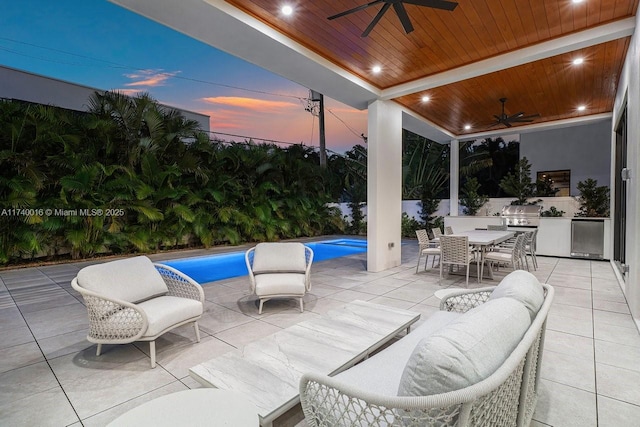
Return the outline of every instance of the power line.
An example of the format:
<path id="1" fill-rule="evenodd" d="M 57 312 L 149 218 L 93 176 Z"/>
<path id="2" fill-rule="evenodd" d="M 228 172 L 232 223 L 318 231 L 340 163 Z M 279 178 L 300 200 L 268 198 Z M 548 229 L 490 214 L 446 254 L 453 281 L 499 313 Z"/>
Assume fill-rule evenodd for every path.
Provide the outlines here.
<path id="1" fill-rule="evenodd" d="M 326 108 L 327 111 L 337 119 L 352 133 L 357 137 L 360 138 L 362 138 L 361 134 L 359 134 L 351 127 L 344 121 L 339 117 L 331 110 L 328 108 Z"/>
<path id="2" fill-rule="evenodd" d="M 145 71 L 149 68 L 141 68 L 100 59 L 88 56 L 65 51 L 16 40 L 0 36 L 0 40 L 3 40 L 25 45 L 68 55 L 84 59 L 105 63 L 107 68 L 131 70 L 136 71 Z M 297 99 L 304 102 L 307 99 L 299 96 L 246 88 L 238 86 L 220 83 L 167 73 L 160 72 L 158 74 L 167 76 L 176 79 L 223 87 L 268 95 Z M 1 50 L 21 56 L 44 61 L 75 66 L 81 66 L 98 67 L 98 64 L 86 64 L 59 60 L 55 60 L 27 54 L 4 47 L 0 47 Z"/>

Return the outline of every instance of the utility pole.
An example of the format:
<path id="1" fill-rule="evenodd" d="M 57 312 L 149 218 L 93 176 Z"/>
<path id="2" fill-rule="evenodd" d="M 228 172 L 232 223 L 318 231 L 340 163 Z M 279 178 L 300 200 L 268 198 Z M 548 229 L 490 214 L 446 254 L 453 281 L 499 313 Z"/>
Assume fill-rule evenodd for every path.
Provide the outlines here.
<path id="1" fill-rule="evenodd" d="M 319 136 L 320 154 L 319 152 L 320 160 L 320 166 L 325 169 L 327 164 L 326 149 L 325 129 L 324 110 L 324 99 L 323 94 L 313 90 L 311 90 L 311 100 L 314 102 L 318 102 L 319 106 L 318 114 L 319 118 Z"/>

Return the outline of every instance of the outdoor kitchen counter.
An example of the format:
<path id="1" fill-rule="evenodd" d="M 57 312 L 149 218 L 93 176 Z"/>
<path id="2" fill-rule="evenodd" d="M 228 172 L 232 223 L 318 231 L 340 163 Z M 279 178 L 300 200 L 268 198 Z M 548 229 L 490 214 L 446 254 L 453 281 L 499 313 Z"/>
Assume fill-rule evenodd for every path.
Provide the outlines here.
<path id="1" fill-rule="evenodd" d="M 584 220 L 595 219 L 604 221 L 604 247 L 603 249 L 604 259 L 610 260 L 612 256 L 611 241 L 611 222 L 610 218 L 584 218 L 562 217 L 541 217 L 538 229 L 537 244 L 537 254 L 550 256 L 571 257 L 571 221 L 577 219 Z M 446 226 L 452 226 L 455 231 L 463 231 L 472 230 L 476 228 L 485 228 L 490 224 L 500 225 L 502 220 L 499 216 L 446 216 L 444 219 Z M 520 227 L 513 227 L 517 230 Z"/>

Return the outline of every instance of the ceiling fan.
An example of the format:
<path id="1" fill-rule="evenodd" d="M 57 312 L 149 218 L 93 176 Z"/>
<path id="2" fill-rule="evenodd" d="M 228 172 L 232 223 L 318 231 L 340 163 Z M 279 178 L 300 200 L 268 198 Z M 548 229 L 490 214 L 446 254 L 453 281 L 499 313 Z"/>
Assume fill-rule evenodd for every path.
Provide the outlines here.
<path id="1" fill-rule="evenodd" d="M 496 121 L 491 127 L 502 124 L 509 128 L 512 127 L 512 123 L 524 123 L 533 122 L 533 119 L 539 117 L 541 114 L 535 114 L 527 115 L 523 112 L 519 112 L 510 116 L 505 113 L 505 104 L 508 98 L 502 98 L 499 100 L 502 104 L 502 112 L 499 116 L 494 114 Z"/>
<path id="2" fill-rule="evenodd" d="M 402 25 L 404 30 L 407 34 L 413 31 L 414 29 L 403 3 L 438 9 L 452 11 L 457 7 L 458 3 L 444 0 L 375 0 L 368 3 L 328 17 L 329 21 L 367 8 L 382 3 L 383 5 L 377 14 L 361 35 L 363 37 L 367 37 L 374 27 L 392 5 Z"/>

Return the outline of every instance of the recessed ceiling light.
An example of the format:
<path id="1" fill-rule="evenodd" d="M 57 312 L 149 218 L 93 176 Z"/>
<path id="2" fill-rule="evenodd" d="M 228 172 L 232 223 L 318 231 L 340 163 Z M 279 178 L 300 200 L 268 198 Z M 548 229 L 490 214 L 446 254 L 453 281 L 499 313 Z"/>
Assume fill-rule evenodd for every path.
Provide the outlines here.
<path id="1" fill-rule="evenodd" d="M 585 105 L 581 105 L 577 107 L 577 110 L 580 111 L 584 111 L 586 110 L 586 106 Z"/>
<path id="2" fill-rule="evenodd" d="M 421 98 L 422 102 L 428 102 L 430 99 L 430 97 L 428 96 L 424 96 Z"/>
<path id="3" fill-rule="evenodd" d="M 585 0 L 573 0 L 571 1 L 575 4 L 581 3 Z"/>
<path id="4" fill-rule="evenodd" d="M 573 62 L 574 65 L 579 65 L 583 63 L 584 61 L 585 60 L 581 57 L 574 59 Z"/>
<path id="5" fill-rule="evenodd" d="M 471 125 L 468 124 L 464 126 L 465 131 L 466 130 L 470 130 L 471 129 Z"/>
<path id="6" fill-rule="evenodd" d="M 292 14 L 293 13 L 293 9 L 291 6 L 287 5 L 286 5 L 281 8 L 281 12 L 286 16 L 288 16 Z"/>
<path id="7" fill-rule="evenodd" d="M 377 65 L 372 68 L 373 73 L 377 73 L 376 74 L 381 72 L 381 66 Z"/>

